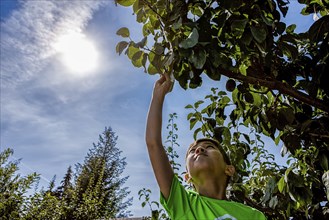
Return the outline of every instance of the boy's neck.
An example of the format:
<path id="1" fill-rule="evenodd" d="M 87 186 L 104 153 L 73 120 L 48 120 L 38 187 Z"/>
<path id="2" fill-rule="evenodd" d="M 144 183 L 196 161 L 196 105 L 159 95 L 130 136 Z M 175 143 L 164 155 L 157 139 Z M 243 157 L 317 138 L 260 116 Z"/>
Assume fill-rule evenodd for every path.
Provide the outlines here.
<path id="1" fill-rule="evenodd" d="M 198 193 L 203 196 L 215 199 L 224 200 L 226 200 L 226 185 L 218 182 L 218 180 L 209 179 L 198 183 L 200 184 L 195 183 L 195 188 Z"/>

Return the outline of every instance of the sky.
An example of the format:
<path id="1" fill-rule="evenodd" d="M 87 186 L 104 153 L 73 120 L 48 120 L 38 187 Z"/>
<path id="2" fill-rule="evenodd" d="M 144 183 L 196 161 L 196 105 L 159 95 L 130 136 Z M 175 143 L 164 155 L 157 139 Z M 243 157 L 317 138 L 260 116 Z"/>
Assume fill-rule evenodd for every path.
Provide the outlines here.
<path id="1" fill-rule="evenodd" d="M 25 1 L 0 0 L 1 12 L 1 73 L 0 114 L 1 124 L 0 151 L 11 147 L 14 151 L 13 159 L 22 158 L 19 172 L 24 176 L 35 171 L 41 175 L 40 185 L 46 187 L 55 174 L 58 185 L 69 166 L 82 161 L 93 143 L 97 143 L 99 134 L 103 132 L 105 127 L 111 127 L 118 137 L 117 146 L 122 152 L 122 156 L 126 158 L 127 165 L 122 176 L 130 176 L 125 185 L 130 188 L 130 197 L 134 197 L 133 204 L 129 209 L 134 217 L 151 215 L 148 208 L 142 208 L 138 199 L 138 191 L 142 188 L 152 189 L 151 199 L 158 200 L 159 192 L 149 161 L 144 140 L 145 122 L 154 82 L 158 79 L 159 75 L 151 76 L 144 73 L 143 69 L 134 67 L 126 56 L 115 54 L 115 45 L 123 39 L 115 34 L 120 27 L 128 27 L 133 39 L 137 41 L 142 40 L 141 25 L 136 22 L 131 8 L 116 7 L 113 1 L 86 0 L 82 1 L 29 0 Z M 178 116 L 177 122 L 180 148 L 176 150 L 183 156 L 186 148 L 192 141 L 193 134 L 190 130 L 186 117 L 189 111 L 183 108 L 188 104 L 192 104 L 209 93 L 211 87 L 223 88 L 224 82 L 214 82 L 204 77 L 204 82 L 201 88 L 185 91 L 176 84 L 173 90 L 166 98 L 164 109 L 164 140 L 166 136 L 165 127 L 169 113 L 177 112 Z M 301 6 L 291 7 L 286 20 L 292 23 L 296 22 L 296 14 L 300 12 Z M 298 25 L 296 30 L 304 30 L 313 21 L 308 18 Z M 281 146 L 273 146 L 272 141 L 267 142 L 278 156 Z M 90 50 L 84 51 L 78 48 L 82 46 Z M 78 62 L 71 57 L 81 57 Z M 95 57 L 82 56 L 87 53 Z M 70 51 L 78 51 L 71 55 Z M 88 66 L 91 62 L 94 66 Z"/>

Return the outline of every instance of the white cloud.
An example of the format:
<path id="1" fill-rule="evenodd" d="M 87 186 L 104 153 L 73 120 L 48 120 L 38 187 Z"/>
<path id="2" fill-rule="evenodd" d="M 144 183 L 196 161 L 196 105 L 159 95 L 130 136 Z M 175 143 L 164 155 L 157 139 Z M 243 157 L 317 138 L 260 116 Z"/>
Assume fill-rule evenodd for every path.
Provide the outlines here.
<path id="1" fill-rule="evenodd" d="M 49 57 L 53 56 L 55 52 L 52 46 L 58 36 L 72 30 L 79 32 L 85 27 L 95 11 L 110 1 L 22 1 L 19 9 L 12 14 L 10 18 L 1 23 L 1 87 L 7 87 L 28 79 L 40 73 L 45 66 L 49 63 Z"/>

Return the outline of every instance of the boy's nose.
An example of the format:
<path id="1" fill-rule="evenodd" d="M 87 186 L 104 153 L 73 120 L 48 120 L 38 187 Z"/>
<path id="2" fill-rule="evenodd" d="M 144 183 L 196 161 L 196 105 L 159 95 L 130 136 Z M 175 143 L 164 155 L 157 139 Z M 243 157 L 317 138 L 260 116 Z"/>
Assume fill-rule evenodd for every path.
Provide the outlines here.
<path id="1" fill-rule="evenodd" d="M 206 150 L 202 147 L 197 147 L 197 148 L 195 152 L 197 154 L 204 153 L 205 151 Z"/>

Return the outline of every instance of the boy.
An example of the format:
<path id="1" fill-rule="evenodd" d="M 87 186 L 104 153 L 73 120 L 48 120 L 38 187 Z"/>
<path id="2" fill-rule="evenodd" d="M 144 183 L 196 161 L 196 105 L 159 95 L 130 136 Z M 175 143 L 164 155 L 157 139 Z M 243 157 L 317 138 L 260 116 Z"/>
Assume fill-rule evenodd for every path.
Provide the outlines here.
<path id="1" fill-rule="evenodd" d="M 172 84 L 169 75 L 165 74 L 155 83 L 154 89 L 147 120 L 146 133 L 146 142 L 150 159 L 161 194 L 160 201 L 172 219 L 197 220 L 214 220 L 261 219 L 265 219 L 265 216 L 257 210 L 242 204 L 226 200 L 226 189 L 229 178 L 234 174 L 235 170 L 222 150 L 219 143 L 212 139 L 206 138 L 195 141 L 189 148 L 186 155 L 186 162 L 187 174 L 184 176 L 187 182 L 193 184 L 195 191 L 186 191 L 184 187 L 180 184 L 171 167 L 167 156 L 162 144 L 161 132 L 162 124 L 162 111 L 165 95 L 170 91 Z"/>

